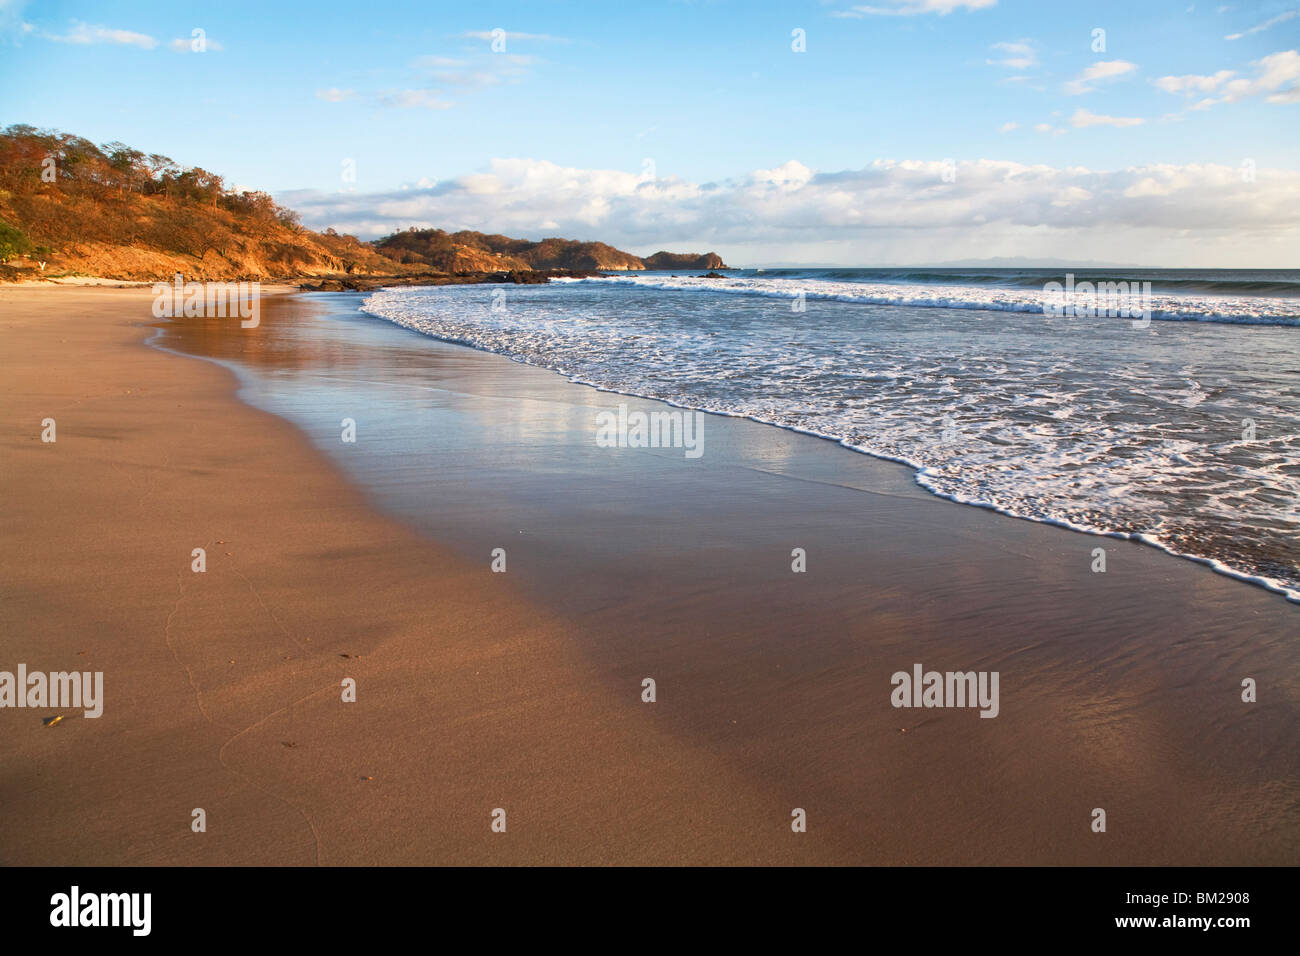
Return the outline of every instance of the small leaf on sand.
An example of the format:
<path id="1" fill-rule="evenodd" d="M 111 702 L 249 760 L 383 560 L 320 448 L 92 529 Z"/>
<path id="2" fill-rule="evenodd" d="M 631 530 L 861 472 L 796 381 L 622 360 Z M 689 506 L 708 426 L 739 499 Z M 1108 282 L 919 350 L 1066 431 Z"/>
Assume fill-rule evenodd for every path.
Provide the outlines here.
<path id="1" fill-rule="evenodd" d="M 64 719 L 64 715 L 57 715 L 52 717 L 43 718 L 43 726 L 49 727 L 58 724 Z"/>

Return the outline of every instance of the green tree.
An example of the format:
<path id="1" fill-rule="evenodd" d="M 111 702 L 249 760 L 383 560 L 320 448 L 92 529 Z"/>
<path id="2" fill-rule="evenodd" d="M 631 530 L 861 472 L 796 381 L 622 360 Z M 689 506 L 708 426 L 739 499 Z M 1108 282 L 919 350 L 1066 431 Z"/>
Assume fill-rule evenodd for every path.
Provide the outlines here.
<path id="1" fill-rule="evenodd" d="M 15 256 L 26 252 L 30 247 L 30 243 L 25 235 L 16 228 L 0 220 L 0 262 L 6 262 Z"/>

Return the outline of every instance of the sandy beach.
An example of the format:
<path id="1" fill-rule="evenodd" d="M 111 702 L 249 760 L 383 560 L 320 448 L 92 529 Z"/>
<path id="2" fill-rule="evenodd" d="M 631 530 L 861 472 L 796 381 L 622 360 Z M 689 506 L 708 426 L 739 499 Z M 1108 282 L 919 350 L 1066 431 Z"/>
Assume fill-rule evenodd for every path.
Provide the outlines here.
<path id="1" fill-rule="evenodd" d="M 817 439 L 738 419 L 708 417 L 707 452 L 698 462 L 664 451 L 602 455 L 592 444 L 593 415 L 632 401 L 494 356 L 424 339 L 382 323 L 359 338 L 301 296 L 268 297 L 256 336 L 207 319 L 163 336 L 172 353 L 146 344 L 155 331 L 148 289 L 0 288 L 3 520 L 0 669 L 103 671 L 104 715 L 41 724 L 59 710 L 0 709 L 0 864 L 272 864 L 1294 864 L 1300 857 L 1300 686 L 1295 665 L 1296 607 L 1277 595 L 1137 544 L 1070 532 L 940 500 L 917 488 L 909 471 Z M 942 671 L 998 671 L 1000 713 L 891 707 L 891 674 L 919 664 Z M 385 454 L 323 451 L 350 409 Z M 264 371 L 241 386 L 297 412 L 282 418 L 241 401 L 232 370 L 184 351 Z M 506 547 L 509 572 L 493 573 L 490 552 Z M 1258 681 L 1259 702 L 1242 703 L 1242 679 Z M 791 573 L 791 549 L 807 552 L 808 572 Z M 1096 547 L 1107 549 L 1107 573 L 1090 571 Z M 793 809 L 807 811 L 807 833 L 791 832 Z M 57 420 L 57 442 L 41 442 L 44 418 Z M 191 571 L 192 549 L 206 549 L 206 572 Z M 1092 832 L 1093 809 L 1106 809 L 1107 832 Z M 642 702 L 643 678 L 656 680 L 657 701 Z M 191 831 L 194 809 L 206 811 L 207 832 Z M 506 833 L 492 832 L 494 809 L 506 810 Z M 356 679 L 356 702 L 342 701 L 344 679 Z"/>

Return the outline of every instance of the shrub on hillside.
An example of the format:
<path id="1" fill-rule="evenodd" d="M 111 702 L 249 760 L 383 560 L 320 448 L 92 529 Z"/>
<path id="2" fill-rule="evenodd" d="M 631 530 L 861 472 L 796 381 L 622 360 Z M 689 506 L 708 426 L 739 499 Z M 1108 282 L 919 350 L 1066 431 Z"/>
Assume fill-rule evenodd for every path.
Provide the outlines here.
<path id="1" fill-rule="evenodd" d="M 5 222 L 0 220 L 0 263 L 4 263 L 17 256 L 29 251 L 31 244 L 27 238 L 21 231 Z"/>

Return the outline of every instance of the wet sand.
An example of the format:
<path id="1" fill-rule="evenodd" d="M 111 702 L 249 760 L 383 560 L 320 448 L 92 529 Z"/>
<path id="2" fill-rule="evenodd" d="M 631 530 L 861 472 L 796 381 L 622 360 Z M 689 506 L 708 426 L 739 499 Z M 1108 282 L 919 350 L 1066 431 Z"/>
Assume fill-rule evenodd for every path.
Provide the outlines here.
<path id="1" fill-rule="evenodd" d="M 658 406 L 573 385 L 553 374 L 421 337 L 299 297 L 267 301 L 257 331 L 219 320 L 181 324 L 163 339 L 171 347 L 246 365 L 243 394 L 297 424 L 239 403 L 230 370 L 143 345 L 152 332 L 148 290 L 1 289 L 4 499 L 0 669 L 104 671 L 105 716 L 41 726 L 52 710 L 0 709 L 0 863 L 348 864 L 433 863 L 1295 864 L 1300 858 L 1298 609 L 1277 596 L 1136 544 L 1085 536 L 935 499 L 914 486 L 909 471 L 810 438 L 739 420 L 708 417 L 703 458 L 688 461 L 678 450 L 597 449 L 592 419 L 601 408 Z M 1000 672 L 1000 713 L 891 707 L 891 673 L 925 669 Z M 358 420 L 358 442 L 339 442 L 341 418 Z M 58 419 L 58 443 L 40 443 L 43 417 Z M 191 548 L 207 548 L 208 572 L 190 572 Z M 1242 678 L 1258 680 L 1259 703 L 1241 702 Z M 358 680 L 357 703 L 340 701 L 342 678 Z M 190 832 L 192 808 L 207 810 L 208 832 Z M 507 809 L 507 833 L 491 833 L 491 810 Z M 508 573 L 490 571 L 494 547 L 507 549 Z M 807 810 L 808 832 L 790 832 L 794 807 Z M 807 550 L 807 573 L 791 573 L 794 547 Z M 656 679 L 657 702 L 641 702 L 642 678 Z M 1094 548 L 1107 549 L 1107 573 L 1091 572 Z M 1095 807 L 1107 810 L 1107 833 L 1090 830 Z"/>

